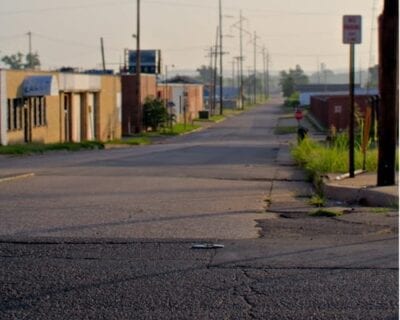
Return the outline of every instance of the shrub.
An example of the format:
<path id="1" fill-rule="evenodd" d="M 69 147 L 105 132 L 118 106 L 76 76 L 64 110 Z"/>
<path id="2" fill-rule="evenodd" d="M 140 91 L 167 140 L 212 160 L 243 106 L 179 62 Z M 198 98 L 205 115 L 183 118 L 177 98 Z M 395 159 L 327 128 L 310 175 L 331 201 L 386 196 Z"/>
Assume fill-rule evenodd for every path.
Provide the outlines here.
<path id="1" fill-rule="evenodd" d="M 143 123 L 146 128 L 150 127 L 153 131 L 157 131 L 161 125 L 166 123 L 168 119 L 168 113 L 161 100 L 148 97 L 145 102 L 143 106 Z"/>
<path id="2" fill-rule="evenodd" d="M 340 134 L 328 145 L 317 142 L 307 137 L 291 150 L 292 155 L 296 162 L 310 173 L 311 177 L 321 174 L 328 173 L 343 173 L 348 172 L 349 156 L 348 139 L 346 134 Z M 376 149 L 368 150 L 366 158 L 366 170 L 373 172 L 377 170 L 377 162 L 378 154 Z M 358 145 L 355 149 L 355 166 L 357 169 L 361 169 L 363 164 L 363 155 L 360 147 Z"/>

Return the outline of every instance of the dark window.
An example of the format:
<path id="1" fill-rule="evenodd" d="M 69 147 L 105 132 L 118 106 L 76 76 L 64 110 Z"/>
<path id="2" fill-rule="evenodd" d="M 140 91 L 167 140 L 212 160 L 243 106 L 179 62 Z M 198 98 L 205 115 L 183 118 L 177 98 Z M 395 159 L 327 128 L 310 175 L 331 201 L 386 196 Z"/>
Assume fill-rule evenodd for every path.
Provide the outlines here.
<path id="1" fill-rule="evenodd" d="M 8 99 L 7 102 L 8 106 L 7 104 L 7 129 L 10 130 L 12 129 L 13 119 L 13 111 L 11 99 Z"/>
<path id="2" fill-rule="evenodd" d="M 8 99 L 8 111 L 7 124 L 8 130 L 17 130 L 22 129 L 22 111 L 24 103 L 24 102 L 22 98 L 17 98 L 15 99 Z"/>
<path id="3" fill-rule="evenodd" d="M 46 102 L 45 97 L 34 97 L 30 98 L 30 104 L 33 111 L 33 124 L 35 127 L 44 126 L 46 125 Z"/>

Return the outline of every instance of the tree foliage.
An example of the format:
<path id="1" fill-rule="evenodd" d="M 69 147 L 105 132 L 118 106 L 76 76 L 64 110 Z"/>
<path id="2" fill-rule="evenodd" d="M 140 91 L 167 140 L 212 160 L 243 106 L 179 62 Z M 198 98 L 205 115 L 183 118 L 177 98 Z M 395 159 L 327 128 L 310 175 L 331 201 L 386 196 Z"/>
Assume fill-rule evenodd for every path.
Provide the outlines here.
<path id="1" fill-rule="evenodd" d="M 210 83 L 213 76 L 214 72 L 215 69 L 208 66 L 203 65 L 199 68 L 197 68 L 198 76 L 199 80 L 200 80 L 204 83 Z"/>
<path id="2" fill-rule="evenodd" d="M 160 125 L 166 123 L 168 117 L 168 113 L 162 101 L 158 99 L 152 97 L 148 97 L 145 102 L 143 106 L 143 123 L 146 128 L 151 127 L 152 130 L 155 131 L 159 129 Z"/>
<path id="3" fill-rule="evenodd" d="M 12 69 L 35 69 L 35 68 L 40 66 L 41 65 L 38 53 L 29 53 L 25 55 L 23 53 L 19 52 L 18 53 L 10 55 L 3 56 L 1 60 L 1 61 L 7 65 Z"/>
<path id="4" fill-rule="evenodd" d="M 281 71 L 280 74 L 280 79 L 279 83 L 281 87 L 284 97 L 290 97 L 295 91 L 295 86 L 301 84 L 307 84 L 309 83 L 309 79 L 307 75 L 306 75 L 299 65 L 296 65 L 295 69 L 289 69 L 289 71 Z"/>
<path id="5" fill-rule="evenodd" d="M 377 88 L 379 83 L 379 65 L 374 65 L 376 66 L 370 67 L 368 68 L 369 76 L 367 85 L 371 88 Z"/>

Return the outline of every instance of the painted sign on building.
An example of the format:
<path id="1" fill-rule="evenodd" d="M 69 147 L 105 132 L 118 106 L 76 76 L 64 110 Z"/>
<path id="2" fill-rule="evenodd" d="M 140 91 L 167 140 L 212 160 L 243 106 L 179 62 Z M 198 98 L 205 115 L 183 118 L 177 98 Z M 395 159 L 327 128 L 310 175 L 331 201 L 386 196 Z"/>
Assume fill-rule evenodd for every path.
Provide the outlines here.
<path id="1" fill-rule="evenodd" d="M 57 80 L 54 76 L 50 75 L 39 75 L 37 76 L 29 76 L 24 80 L 23 87 L 23 96 L 27 97 L 42 96 L 58 96 L 58 84 Z"/>

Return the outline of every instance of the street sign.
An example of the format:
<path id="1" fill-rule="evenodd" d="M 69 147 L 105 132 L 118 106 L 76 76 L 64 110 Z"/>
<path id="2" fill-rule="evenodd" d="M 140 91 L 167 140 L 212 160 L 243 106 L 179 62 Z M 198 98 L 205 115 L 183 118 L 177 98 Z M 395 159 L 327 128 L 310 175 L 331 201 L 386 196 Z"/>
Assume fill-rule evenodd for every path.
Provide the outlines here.
<path id="1" fill-rule="evenodd" d="M 295 113 L 295 116 L 296 120 L 300 121 L 303 117 L 303 114 L 301 110 L 297 110 Z"/>
<path id="2" fill-rule="evenodd" d="M 343 16 L 343 43 L 346 44 L 360 44 L 362 40 L 362 19 L 361 15 L 347 15 Z"/>

